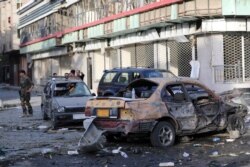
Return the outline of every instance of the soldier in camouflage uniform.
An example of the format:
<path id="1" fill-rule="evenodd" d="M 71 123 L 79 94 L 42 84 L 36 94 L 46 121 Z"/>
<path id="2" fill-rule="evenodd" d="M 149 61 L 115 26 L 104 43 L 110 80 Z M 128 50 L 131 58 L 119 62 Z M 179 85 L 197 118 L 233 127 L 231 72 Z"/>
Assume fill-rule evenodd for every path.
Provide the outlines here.
<path id="1" fill-rule="evenodd" d="M 30 93 L 34 85 L 33 83 L 28 76 L 27 76 L 25 71 L 24 70 L 20 70 L 20 74 L 19 72 L 20 78 L 20 88 L 19 92 L 21 103 L 21 104 L 23 111 L 23 116 L 33 115 L 31 114 L 33 114 L 33 110 L 31 105 L 30 102 Z M 28 108 L 28 110 L 26 109 Z M 27 105 L 27 108 L 26 107 Z"/>

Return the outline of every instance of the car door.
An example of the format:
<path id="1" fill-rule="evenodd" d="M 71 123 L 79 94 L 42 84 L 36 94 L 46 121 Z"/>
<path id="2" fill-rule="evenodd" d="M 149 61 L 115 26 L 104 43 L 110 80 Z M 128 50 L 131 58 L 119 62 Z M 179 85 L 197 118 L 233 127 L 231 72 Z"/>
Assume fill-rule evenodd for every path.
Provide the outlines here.
<path id="1" fill-rule="evenodd" d="M 213 123 L 212 125 L 218 125 L 220 121 L 221 120 L 217 119 L 219 114 L 220 114 L 220 107 L 219 103 L 220 103 L 219 99 L 209 90 L 207 89 L 203 86 L 199 84 L 191 83 L 193 84 L 190 83 L 186 84 L 185 83 L 185 88 L 189 97 L 191 100 L 196 110 L 197 115 L 199 120 L 198 123 L 198 127 L 201 128 L 202 128 Z"/>
<path id="2" fill-rule="evenodd" d="M 188 98 L 184 88 L 182 84 L 181 83 L 175 84 L 169 84 L 165 86 L 162 95 L 162 99 L 165 103 L 168 110 L 171 115 L 176 119 L 180 126 L 181 130 L 186 131 L 192 131 L 196 129 L 197 127 L 197 121 L 198 121 L 196 113 L 193 104 Z"/>

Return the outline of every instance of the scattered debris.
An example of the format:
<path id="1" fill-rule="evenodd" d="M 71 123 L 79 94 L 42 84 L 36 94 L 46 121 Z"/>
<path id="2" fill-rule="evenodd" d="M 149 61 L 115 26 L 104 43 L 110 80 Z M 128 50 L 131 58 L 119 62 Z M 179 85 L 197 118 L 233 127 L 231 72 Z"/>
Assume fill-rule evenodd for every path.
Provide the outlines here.
<path id="1" fill-rule="evenodd" d="M 54 150 L 50 148 L 43 148 L 45 149 L 41 149 L 43 150 L 41 151 L 43 155 L 51 153 L 55 152 L 54 151 Z"/>
<path id="2" fill-rule="evenodd" d="M 164 163 L 160 163 L 159 166 L 162 167 L 171 167 L 175 166 L 174 162 L 162 162 Z"/>
<path id="3" fill-rule="evenodd" d="M 234 139 L 226 139 L 226 142 L 234 142 L 236 140 Z"/>
<path id="4" fill-rule="evenodd" d="M 125 158 L 128 158 L 128 156 L 125 152 L 121 151 L 120 152 L 121 156 Z"/>
<path id="5" fill-rule="evenodd" d="M 4 160 L 6 158 L 4 156 L 0 156 L 0 160 Z"/>
<path id="6" fill-rule="evenodd" d="M 37 127 L 39 130 L 44 130 L 48 129 L 48 126 L 44 125 L 41 125 Z"/>
<path id="7" fill-rule="evenodd" d="M 238 156 L 237 154 L 233 153 L 229 153 L 229 156 L 235 157 Z"/>
<path id="8" fill-rule="evenodd" d="M 77 150 L 72 150 L 74 151 L 68 151 L 68 155 L 78 155 L 79 154 Z"/>
<path id="9" fill-rule="evenodd" d="M 213 153 L 212 151 L 211 157 L 215 157 L 219 155 L 219 152 L 218 151 L 214 151 Z"/>
<path id="10" fill-rule="evenodd" d="M 193 144 L 194 147 L 201 147 L 203 145 L 199 144 Z"/>
<path id="11" fill-rule="evenodd" d="M 221 139 L 218 137 L 214 137 L 213 140 L 213 142 L 219 142 Z"/>
<path id="12" fill-rule="evenodd" d="M 250 155 L 250 152 L 247 152 L 244 154 L 249 155 Z"/>
<path id="13" fill-rule="evenodd" d="M 128 158 L 128 156 L 125 152 L 121 151 L 122 147 L 120 147 L 117 149 L 112 150 L 113 155 L 114 154 L 116 154 L 120 153 L 122 157 L 123 156 L 124 158 Z"/>
<path id="14" fill-rule="evenodd" d="M 237 130 L 232 130 L 234 131 L 229 131 L 229 135 L 231 139 L 236 139 L 240 137 L 240 132 Z"/>
<path id="15" fill-rule="evenodd" d="M 112 150 L 113 155 L 114 154 L 118 154 L 120 151 L 122 147 L 120 147 L 117 149 Z"/>
<path id="16" fill-rule="evenodd" d="M 95 118 L 96 117 L 92 117 L 87 119 L 83 122 L 85 130 L 84 132 L 78 143 L 79 150 L 83 152 L 95 152 L 100 150 L 104 148 L 104 144 L 106 143 L 106 138 L 103 134 L 105 131 L 98 129 L 93 123 L 93 122 Z"/>
<path id="17" fill-rule="evenodd" d="M 183 155 L 183 157 L 187 158 L 188 156 L 189 158 L 189 153 L 184 152 Z"/>

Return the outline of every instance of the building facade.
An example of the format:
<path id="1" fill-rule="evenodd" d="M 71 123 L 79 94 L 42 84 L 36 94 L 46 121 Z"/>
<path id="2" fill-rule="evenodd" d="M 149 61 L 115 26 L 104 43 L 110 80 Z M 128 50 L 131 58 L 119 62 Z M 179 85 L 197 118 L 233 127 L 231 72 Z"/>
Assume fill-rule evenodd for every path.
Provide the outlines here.
<path id="1" fill-rule="evenodd" d="M 20 43 L 17 32 L 17 25 L 19 20 L 18 18 L 17 11 L 22 5 L 22 3 L 26 3 L 28 1 L 26 0 L 21 1 L 4 0 L 0 0 L 0 82 L 2 82 L 14 85 L 18 85 L 19 79 L 18 74 L 18 70 L 22 68 L 26 70 L 27 70 L 26 55 L 20 55 L 19 52 L 19 47 Z"/>
<path id="2" fill-rule="evenodd" d="M 29 66 L 33 72 L 33 77 L 36 85 L 43 85 L 45 78 L 55 72 L 62 75 L 72 69 L 79 69 L 85 73 L 85 82 L 95 91 L 104 70 L 116 67 L 143 66 L 167 69 L 179 76 L 192 77 L 196 78 L 211 88 L 218 92 L 240 87 L 248 87 L 250 79 L 250 50 L 249 43 L 250 37 L 249 33 L 250 29 L 250 1 L 246 0 L 122 0 L 118 1 L 110 0 L 91 1 L 83 0 L 31 0 L 17 12 L 20 16 L 18 28 L 20 36 L 20 53 L 26 55 Z"/>

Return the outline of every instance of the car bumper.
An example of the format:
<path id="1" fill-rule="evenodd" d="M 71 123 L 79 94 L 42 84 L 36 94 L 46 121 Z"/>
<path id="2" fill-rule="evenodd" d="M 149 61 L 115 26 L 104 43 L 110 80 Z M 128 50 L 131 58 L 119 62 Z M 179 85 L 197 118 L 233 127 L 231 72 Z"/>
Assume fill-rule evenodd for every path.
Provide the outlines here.
<path id="1" fill-rule="evenodd" d="M 135 121 L 117 120 L 98 120 L 98 119 L 94 121 L 94 125 L 95 124 L 97 128 L 104 130 L 111 133 L 122 133 L 126 134 L 131 133 L 135 133 L 150 132 L 154 126 L 155 125 L 155 121 L 142 121 L 144 122 L 139 121 Z"/>
<path id="2" fill-rule="evenodd" d="M 55 113 L 55 117 L 58 123 L 64 123 L 77 122 L 81 122 L 85 119 L 87 118 L 83 112 L 76 112 L 72 113 Z"/>

